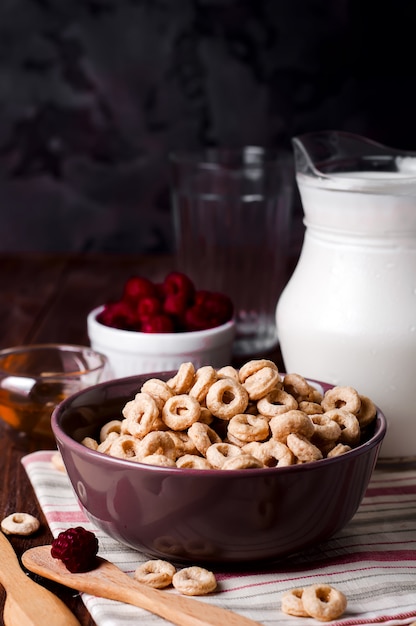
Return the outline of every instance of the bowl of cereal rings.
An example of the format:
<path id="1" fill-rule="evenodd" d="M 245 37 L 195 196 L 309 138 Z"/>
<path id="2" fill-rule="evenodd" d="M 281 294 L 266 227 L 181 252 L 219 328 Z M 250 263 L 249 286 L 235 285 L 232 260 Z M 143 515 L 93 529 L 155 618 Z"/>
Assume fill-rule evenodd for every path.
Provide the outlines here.
<path id="1" fill-rule="evenodd" d="M 370 480 L 386 430 L 386 418 L 370 399 L 351 387 L 338 387 L 304 378 L 300 373 L 280 373 L 274 362 L 267 359 L 252 359 L 237 369 L 229 365 L 217 369 L 212 366 L 195 367 L 191 362 L 183 362 L 176 370 L 110 380 L 74 394 L 59 405 L 52 415 L 52 428 L 67 472 L 81 506 L 94 524 L 116 540 L 153 557 L 193 563 L 240 563 L 283 558 L 324 542 L 344 527 L 357 511 Z"/>

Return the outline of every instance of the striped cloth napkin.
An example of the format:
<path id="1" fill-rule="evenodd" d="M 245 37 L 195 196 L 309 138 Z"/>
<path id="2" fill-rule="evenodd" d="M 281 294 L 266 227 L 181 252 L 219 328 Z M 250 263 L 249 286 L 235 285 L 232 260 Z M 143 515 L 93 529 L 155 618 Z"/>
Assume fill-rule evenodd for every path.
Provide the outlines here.
<path id="1" fill-rule="evenodd" d="M 217 591 L 209 596 L 198 597 L 198 601 L 220 606 L 241 614 L 267 626 L 312 626 L 323 623 L 310 618 L 301 618 L 285 615 L 280 608 L 281 596 L 285 591 L 318 583 L 327 583 L 344 592 L 348 600 L 347 610 L 341 618 L 331 623 L 340 626 L 381 623 L 391 626 L 416 622 L 416 469 L 405 469 L 398 471 L 376 469 L 362 504 L 353 519 L 346 528 L 324 544 L 282 561 L 264 565 L 264 569 L 254 572 L 242 566 L 239 572 L 215 569 L 218 585 Z M 54 537 L 67 528 L 80 525 L 96 533 L 100 546 L 99 555 L 114 563 L 131 576 L 137 566 L 149 557 L 122 545 L 108 537 L 89 522 L 80 508 L 66 474 L 57 470 L 51 462 L 52 452 L 42 451 L 25 456 L 22 461 Z M 142 626 L 163 626 L 167 622 L 141 609 L 121 603 L 82 594 L 82 598 L 97 626 L 127 626 L 138 623 Z M 165 593 L 177 593 L 171 589 Z"/>

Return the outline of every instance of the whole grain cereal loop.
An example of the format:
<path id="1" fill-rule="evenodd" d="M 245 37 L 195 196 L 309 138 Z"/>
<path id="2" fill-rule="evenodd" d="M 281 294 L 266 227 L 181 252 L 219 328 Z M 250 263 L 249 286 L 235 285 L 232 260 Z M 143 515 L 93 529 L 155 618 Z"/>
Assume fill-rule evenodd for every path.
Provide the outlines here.
<path id="1" fill-rule="evenodd" d="M 283 384 L 284 388 L 289 394 L 293 395 L 298 402 L 306 400 L 310 400 L 313 393 L 314 389 L 308 382 L 304 377 L 299 374 L 293 373 L 289 373 L 284 376 L 283 380 Z"/>
<path id="2" fill-rule="evenodd" d="M 214 418 L 212 414 L 207 407 L 203 406 L 201 406 L 200 416 L 198 421 L 205 424 L 209 425 L 213 422 Z"/>
<path id="3" fill-rule="evenodd" d="M 109 454 L 110 453 L 111 445 L 122 435 L 120 435 L 114 431 L 110 433 L 109 434 L 105 440 L 99 444 L 98 443 L 97 451 L 105 454 Z"/>
<path id="4" fill-rule="evenodd" d="M 287 436 L 291 433 L 298 434 L 310 439 L 314 432 L 314 425 L 310 418 L 304 413 L 298 410 L 292 410 L 275 417 L 270 420 L 269 424 L 273 438 L 286 444 Z"/>
<path id="5" fill-rule="evenodd" d="M 295 588 L 290 590 L 283 593 L 281 600 L 281 610 L 286 614 L 295 616 L 300 617 L 309 617 L 309 615 L 304 608 L 302 599 L 303 593 L 303 588 Z"/>
<path id="6" fill-rule="evenodd" d="M 276 367 L 265 366 L 244 379 L 243 385 L 248 393 L 250 400 L 258 400 L 272 391 L 280 381 L 280 376 Z"/>
<path id="7" fill-rule="evenodd" d="M 359 410 L 356 415 L 360 425 L 360 428 L 364 428 L 367 426 L 375 419 L 377 410 L 375 404 L 371 399 L 364 395 L 360 395 L 361 405 Z"/>
<path id="8" fill-rule="evenodd" d="M 180 431 L 176 432 L 168 429 L 167 434 L 170 436 L 174 443 L 176 455 L 177 458 L 186 454 L 196 454 L 197 452 L 195 445 L 189 436 L 187 432 L 182 432 Z"/>
<path id="9" fill-rule="evenodd" d="M 174 377 L 173 377 L 167 381 L 168 386 L 171 388 L 174 394 L 183 394 L 188 392 L 191 387 L 193 383 L 195 372 L 195 368 L 192 362 L 185 362 L 180 365 L 178 370 Z"/>
<path id="10" fill-rule="evenodd" d="M 298 404 L 296 400 L 293 396 L 282 389 L 278 388 L 275 388 L 266 395 L 257 401 L 257 409 L 260 414 L 270 418 L 283 413 L 289 410 L 298 409 Z"/>
<path id="11" fill-rule="evenodd" d="M 326 584 L 315 584 L 308 587 L 304 588 L 302 598 L 303 605 L 308 615 L 321 621 L 331 621 L 340 617 L 344 612 L 347 606 L 347 600 L 345 595 L 340 591 Z"/>
<path id="12" fill-rule="evenodd" d="M 153 397 L 158 407 L 159 411 L 162 411 L 163 406 L 166 402 L 173 394 L 171 387 L 166 382 L 161 380 L 157 378 L 151 378 L 144 382 L 141 388 L 141 392 L 147 393 Z"/>
<path id="13" fill-rule="evenodd" d="M 304 400 L 299 402 L 298 409 L 302 411 L 308 415 L 313 415 L 322 414 L 324 411 L 320 403 L 312 401 L 306 400 Z"/>
<path id="14" fill-rule="evenodd" d="M 268 419 L 260 415 L 255 416 L 249 414 L 244 413 L 233 416 L 228 423 L 227 434 L 232 435 L 238 439 L 245 442 L 256 441 L 263 441 L 268 438 L 270 434 L 269 423 Z"/>
<path id="15" fill-rule="evenodd" d="M 179 394 L 181 395 L 172 396 L 165 404 L 162 410 L 162 420 L 169 428 L 175 431 L 182 431 L 187 429 L 200 418 L 200 405 L 196 399 L 186 394 Z"/>
<path id="16" fill-rule="evenodd" d="M 40 526 L 39 520 L 35 517 L 27 513 L 21 512 L 15 512 L 5 517 L 1 522 L 1 529 L 5 535 L 10 535 L 29 536 L 37 531 Z"/>
<path id="17" fill-rule="evenodd" d="M 176 451 L 176 447 L 172 438 L 167 431 L 155 431 L 148 433 L 141 441 L 140 439 L 136 449 L 136 456 L 140 459 L 147 456 L 156 454 L 165 456 L 174 461 L 177 456 Z"/>
<path id="18" fill-rule="evenodd" d="M 283 443 L 273 439 L 269 439 L 268 441 L 260 443 L 261 442 L 253 442 L 246 444 L 241 451 L 251 454 L 257 458 L 267 467 L 280 467 L 289 466 L 294 464 L 294 456 L 291 450 Z"/>
<path id="19" fill-rule="evenodd" d="M 211 366 L 202 366 L 196 370 L 193 383 L 191 388 L 189 391 L 189 395 L 197 400 L 201 404 L 203 403 L 210 387 L 217 379 L 217 373 L 215 369 Z"/>
<path id="20" fill-rule="evenodd" d="M 97 450 L 99 445 L 97 441 L 94 438 L 90 437 L 85 437 L 81 440 L 81 444 L 88 448 L 93 450 Z"/>
<path id="21" fill-rule="evenodd" d="M 326 411 L 325 413 L 328 417 L 336 422 L 341 428 L 340 442 L 354 447 L 359 443 L 361 432 L 360 426 L 357 417 L 352 413 L 347 410 L 341 408 L 339 409 L 334 409 Z"/>
<path id="22" fill-rule="evenodd" d="M 118 419 L 114 419 L 104 424 L 102 428 L 100 429 L 99 438 L 99 442 L 103 442 L 111 432 L 115 432 L 118 434 L 122 433 L 121 432 L 121 426 L 122 422 Z"/>
<path id="23" fill-rule="evenodd" d="M 162 454 L 158 454 L 154 453 L 156 454 L 152 454 L 142 457 L 135 457 L 133 460 L 144 464 L 160 466 L 161 467 L 176 467 L 176 462 L 170 458 Z"/>
<path id="24" fill-rule="evenodd" d="M 239 382 L 239 374 L 237 369 L 230 365 L 226 366 L 224 366 L 218 369 L 217 372 L 217 377 L 220 378 L 229 378 L 233 379 L 238 382 Z"/>
<path id="25" fill-rule="evenodd" d="M 180 468 L 193 469 L 213 469 L 212 465 L 208 461 L 207 459 L 198 455 L 187 454 L 180 457 L 176 460 L 176 466 Z"/>
<path id="26" fill-rule="evenodd" d="M 214 573 L 204 568 L 197 566 L 189 566 L 178 571 L 173 575 L 172 582 L 175 589 L 181 594 L 190 596 L 205 595 L 214 591 L 217 587 L 217 583 Z"/>
<path id="27" fill-rule="evenodd" d="M 314 432 L 311 440 L 319 446 L 319 442 L 325 443 L 339 440 L 341 433 L 341 428 L 337 422 L 333 420 L 326 414 L 315 414 L 309 416 L 314 426 Z"/>
<path id="28" fill-rule="evenodd" d="M 200 422 L 193 423 L 187 432 L 190 438 L 194 444 L 197 450 L 204 456 L 208 447 L 215 443 L 221 443 L 222 440 L 215 430 L 214 430 L 207 425 Z"/>
<path id="29" fill-rule="evenodd" d="M 351 446 L 345 444 L 339 443 L 338 442 L 327 454 L 327 458 L 332 458 L 344 454 L 352 449 Z"/>
<path id="30" fill-rule="evenodd" d="M 248 393 L 242 385 L 234 380 L 229 378 L 224 378 L 216 381 L 210 388 L 206 397 L 206 406 L 213 415 L 224 420 L 229 420 L 235 415 L 239 413 L 244 413 L 248 405 L 249 400 Z"/>
<path id="31" fill-rule="evenodd" d="M 228 431 L 223 439 L 224 443 L 229 443 L 239 447 L 242 448 L 247 444 L 247 442 L 236 437 L 229 432 Z"/>
<path id="32" fill-rule="evenodd" d="M 286 445 L 300 462 L 305 463 L 319 460 L 323 458 L 322 451 L 308 439 L 300 434 L 290 433 L 287 437 Z"/>
<path id="33" fill-rule="evenodd" d="M 126 423 L 126 427 L 131 435 L 141 438 L 149 432 L 156 429 L 159 421 L 159 410 L 156 401 L 150 394 L 143 392 L 139 392 L 132 401 L 129 401 L 122 410 L 122 413 L 125 418 Z"/>
<path id="34" fill-rule="evenodd" d="M 221 470 L 230 470 L 253 469 L 258 469 L 264 467 L 263 463 L 255 457 L 249 454 L 245 453 L 241 453 L 240 455 L 233 457 L 227 459 L 222 466 Z"/>
<path id="35" fill-rule="evenodd" d="M 322 400 L 321 404 L 325 412 L 334 409 L 343 409 L 355 415 L 360 411 L 361 401 L 359 394 L 353 387 L 347 386 L 336 386 L 326 391 Z"/>
<path id="36" fill-rule="evenodd" d="M 136 459 L 139 460 L 140 456 L 140 447 L 139 449 L 140 440 L 132 435 L 120 435 L 115 438 L 112 442 L 108 451 L 109 455 L 119 458 L 132 460 Z"/>
<path id="37" fill-rule="evenodd" d="M 148 560 L 137 567 L 134 573 L 133 578 L 137 581 L 153 588 L 160 589 L 164 588 L 172 584 L 172 578 L 176 571 L 176 567 L 168 561 L 157 559 Z"/>
<path id="38" fill-rule="evenodd" d="M 278 371 L 277 365 L 273 361 L 266 359 L 254 359 L 249 361 L 242 365 L 238 372 L 240 382 L 243 383 L 251 376 L 256 373 L 260 370 L 266 367 L 273 369 L 276 371 Z"/>
<path id="39" fill-rule="evenodd" d="M 220 469 L 228 458 L 237 456 L 241 454 L 241 451 L 239 447 L 235 445 L 223 442 L 217 444 L 213 444 L 207 449 L 206 453 L 206 457 L 211 466 L 216 469 Z"/>

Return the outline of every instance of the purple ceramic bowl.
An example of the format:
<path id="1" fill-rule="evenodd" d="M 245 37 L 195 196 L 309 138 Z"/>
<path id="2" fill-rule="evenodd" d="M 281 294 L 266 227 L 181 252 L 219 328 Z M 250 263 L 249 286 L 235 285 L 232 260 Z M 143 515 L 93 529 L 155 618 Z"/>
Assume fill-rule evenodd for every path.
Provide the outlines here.
<path id="1" fill-rule="evenodd" d="M 122 407 L 135 395 L 145 380 L 155 375 L 146 374 L 103 383 L 82 391 L 63 401 L 55 410 L 52 417 L 52 428 L 70 479 L 81 506 L 93 524 L 115 539 L 152 557 L 192 563 L 240 563 L 281 558 L 322 542 L 344 527 L 357 511 L 367 487 L 386 431 L 386 419 L 379 410 L 366 442 L 344 455 L 311 463 L 278 468 L 247 470 L 196 470 L 152 466 L 108 456 L 90 449 L 79 443 L 86 435 L 97 438 L 100 427 L 105 423 L 120 416 Z M 157 377 L 168 380 L 175 372 L 159 373 Z M 325 390 L 331 386 L 320 383 Z"/>

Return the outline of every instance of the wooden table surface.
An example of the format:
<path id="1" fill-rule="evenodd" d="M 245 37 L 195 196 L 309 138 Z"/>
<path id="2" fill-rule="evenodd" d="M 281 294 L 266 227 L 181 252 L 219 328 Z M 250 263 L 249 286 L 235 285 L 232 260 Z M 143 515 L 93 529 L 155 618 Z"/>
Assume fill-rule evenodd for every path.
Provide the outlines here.
<path id="1" fill-rule="evenodd" d="M 0 349 L 16 345 L 39 343 L 65 343 L 89 345 L 86 322 L 87 314 L 90 310 L 108 300 L 120 296 L 123 283 L 130 275 L 139 274 L 160 282 L 173 267 L 173 259 L 167 256 L 73 255 L 18 254 L 12 255 L 0 255 Z M 16 511 L 26 512 L 36 516 L 41 522 L 41 529 L 35 536 L 27 538 L 13 536 L 9 538 L 18 556 L 29 547 L 51 543 L 52 537 L 20 459 L 35 448 L 23 440 L 9 427 L 0 420 L 0 513 L 1 519 Z M 43 580 L 43 584 L 62 598 L 73 611 L 83 626 L 95 625 L 76 592 Z M 2 617 L 5 595 L 0 585 L 0 626 L 4 624 Z M 282 366 L 279 351 L 268 356 Z"/>

